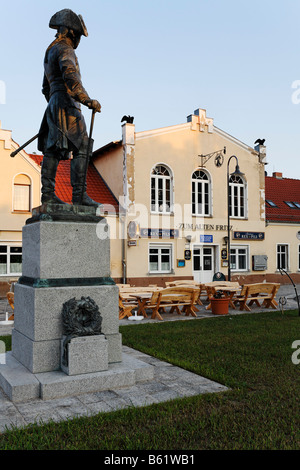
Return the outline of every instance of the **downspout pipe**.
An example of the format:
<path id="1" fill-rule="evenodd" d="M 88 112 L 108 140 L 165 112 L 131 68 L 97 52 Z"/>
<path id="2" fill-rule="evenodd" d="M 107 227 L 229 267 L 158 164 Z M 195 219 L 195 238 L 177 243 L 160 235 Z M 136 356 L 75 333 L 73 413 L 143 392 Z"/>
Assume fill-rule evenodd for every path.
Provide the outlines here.
<path id="1" fill-rule="evenodd" d="M 126 228 L 125 230 L 126 224 L 126 216 L 127 215 L 124 214 L 120 215 L 120 219 L 122 226 L 122 235 L 121 233 L 122 239 L 122 283 L 125 284 L 127 283 L 127 269 L 126 250 Z"/>

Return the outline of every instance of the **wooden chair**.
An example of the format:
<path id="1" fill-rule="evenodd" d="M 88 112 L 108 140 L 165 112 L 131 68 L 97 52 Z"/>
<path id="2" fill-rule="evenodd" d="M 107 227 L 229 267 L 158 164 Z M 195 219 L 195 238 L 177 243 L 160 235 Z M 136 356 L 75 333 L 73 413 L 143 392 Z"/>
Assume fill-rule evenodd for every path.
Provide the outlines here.
<path id="1" fill-rule="evenodd" d="M 120 294 L 119 295 L 119 318 L 120 320 L 126 317 L 128 317 L 132 316 L 131 310 L 137 306 L 136 302 L 132 301 L 124 300 Z"/>
<path id="2" fill-rule="evenodd" d="M 255 303 L 259 307 L 263 306 L 267 308 L 271 307 L 276 309 L 278 305 L 275 299 L 275 297 L 279 289 L 280 285 L 279 283 L 256 283 L 254 284 L 245 284 L 242 289 L 241 293 L 233 298 L 233 301 L 240 304 L 240 310 L 244 310 L 251 311 L 250 307 Z M 262 304 L 258 303 L 262 300 Z"/>
<path id="3" fill-rule="evenodd" d="M 7 292 L 6 296 L 7 298 L 8 303 L 14 312 L 14 293 L 12 292 Z M 7 319 L 10 320 L 14 320 L 14 313 Z"/>

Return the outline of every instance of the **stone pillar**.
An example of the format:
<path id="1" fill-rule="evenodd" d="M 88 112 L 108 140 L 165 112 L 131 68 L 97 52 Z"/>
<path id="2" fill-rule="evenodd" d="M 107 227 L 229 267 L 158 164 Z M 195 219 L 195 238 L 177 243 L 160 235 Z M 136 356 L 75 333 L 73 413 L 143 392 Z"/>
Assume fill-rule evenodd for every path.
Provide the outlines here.
<path id="1" fill-rule="evenodd" d="M 102 341 L 75 341 L 70 350 L 76 351 L 80 364 L 75 359 L 76 367 L 71 370 L 82 373 L 97 369 L 94 357 L 92 366 L 84 363 L 88 355 L 85 350 L 80 361 L 80 348 L 91 347 L 96 344 L 100 354 L 107 358 L 99 361 L 99 371 L 104 370 L 106 364 L 121 362 L 121 336 L 119 332 L 118 289 L 110 275 L 110 249 L 109 228 L 106 219 L 96 216 L 96 208 L 77 206 L 67 207 L 60 205 L 55 208 L 51 204 L 51 213 L 46 204 L 33 212 L 33 216 L 23 228 L 23 264 L 22 275 L 15 287 L 15 307 L 14 328 L 12 334 L 12 355 L 33 374 L 61 370 L 61 343 L 63 336 L 62 308 L 65 303 L 74 298 L 79 301 L 82 297 L 92 299 L 98 307 L 102 320 L 101 329 Z M 68 368 L 64 371 L 68 373 Z"/>

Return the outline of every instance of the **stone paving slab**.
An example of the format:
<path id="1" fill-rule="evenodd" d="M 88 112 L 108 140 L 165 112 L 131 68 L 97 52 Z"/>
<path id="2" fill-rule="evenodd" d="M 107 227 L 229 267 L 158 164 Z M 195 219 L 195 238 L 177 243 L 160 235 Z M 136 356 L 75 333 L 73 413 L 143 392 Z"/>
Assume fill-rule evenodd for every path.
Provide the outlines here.
<path id="1" fill-rule="evenodd" d="M 154 366 L 154 379 L 149 381 L 141 382 L 132 386 L 98 392 L 86 393 L 77 396 L 48 400 L 36 399 L 23 403 L 12 403 L 0 389 L 0 432 L 4 432 L 15 427 L 22 427 L 35 423 L 43 424 L 52 421 L 57 422 L 71 418 L 94 415 L 98 413 L 109 412 L 125 408 L 145 406 L 187 396 L 191 396 L 206 393 L 215 393 L 227 391 L 227 387 L 195 374 L 127 347 L 122 347 L 124 353 Z"/>

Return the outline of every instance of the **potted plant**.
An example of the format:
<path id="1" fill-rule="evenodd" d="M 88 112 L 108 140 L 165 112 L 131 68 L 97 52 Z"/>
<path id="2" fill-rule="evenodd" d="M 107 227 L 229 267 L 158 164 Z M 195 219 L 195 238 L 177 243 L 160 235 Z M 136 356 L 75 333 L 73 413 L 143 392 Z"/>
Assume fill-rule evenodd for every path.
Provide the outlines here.
<path id="1" fill-rule="evenodd" d="M 213 296 L 211 300 L 211 305 L 212 313 L 218 315 L 224 315 L 228 314 L 229 308 L 229 298 L 227 297 L 223 297 L 222 295 L 222 291 L 217 291 Z"/>

